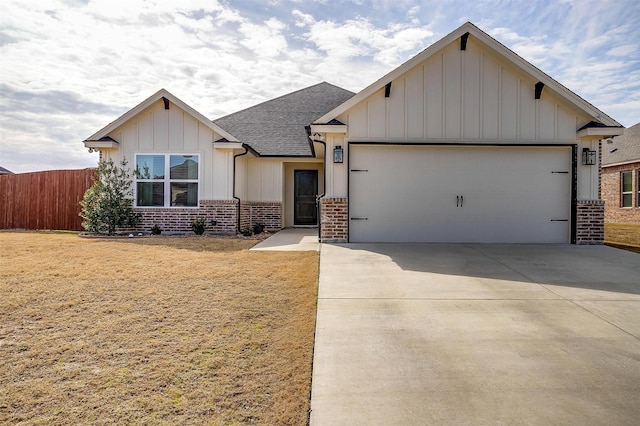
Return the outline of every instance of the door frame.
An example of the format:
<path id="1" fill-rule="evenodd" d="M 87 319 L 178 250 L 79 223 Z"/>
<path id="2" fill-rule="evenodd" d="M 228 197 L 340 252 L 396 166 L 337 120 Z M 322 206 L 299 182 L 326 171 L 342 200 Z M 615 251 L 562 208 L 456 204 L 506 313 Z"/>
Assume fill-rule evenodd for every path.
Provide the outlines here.
<path id="1" fill-rule="evenodd" d="M 314 227 L 318 226 L 318 220 L 317 197 L 319 189 L 319 171 L 316 169 L 299 169 L 297 168 L 293 170 L 293 222 L 294 226 L 303 226 Z M 315 175 L 315 188 L 313 196 L 314 196 L 314 209 L 313 209 L 315 220 L 313 224 L 309 223 L 299 223 L 298 218 L 296 206 L 298 202 L 297 199 L 297 189 L 298 183 L 296 177 L 299 172 L 310 173 Z"/>

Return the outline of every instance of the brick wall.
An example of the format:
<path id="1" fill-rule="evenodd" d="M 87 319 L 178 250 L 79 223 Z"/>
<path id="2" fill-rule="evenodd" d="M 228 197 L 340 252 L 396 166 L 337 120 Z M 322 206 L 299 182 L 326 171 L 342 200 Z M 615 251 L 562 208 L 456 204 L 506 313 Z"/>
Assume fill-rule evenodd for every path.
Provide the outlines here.
<path id="1" fill-rule="evenodd" d="M 348 238 L 348 198 L 321 198 L 321 242 L 329 243 L 332 242 L 347 242 Z"/>
<path id="2" fill-rule="evenodd" d="M 237 225 L 237 202 L 234 200 L 201 200 L 199 208 L 138 208 L 134 210 L 142 215 L 142 223 L 135 229 L 138 231 L 149 231 L 154 225 L 158 225 L 163 231 L 174 232 L 192 232 L 191 225 L 192 220 L 198 217 L 202 217 L 206 218 L 207 227 L 205 232 L 213 234 L 235 234 Z M 218 221 L 216 225 L 211 224 L 212 220 Z"/>
<path id="3" fill-rule="evenodd" d="M 604 200 L 577 200 L 576 236 L 576 244 L 580 245 L 595 244 L 603 244 L 604 236 Z"/>
<path id="4" fill-rule="evenodd" d="M 265 230 L 270 231 L 277 231 L 282 229 L 282 215 L 283 207 L 281 202 L 253 202 L 241 201 L 241 230 L 248 226 L 260 223 L 265 225 Z"/>
<path id="5" fill-rule="evenodd" d="M 638 190 L 637 171 L 640 170 L 640 162 L 636 162 L 623 165 L 602 168 L 601 177 L 601 197 L 605 202 L 605 223 L 625 223 L 640 224 L 640 208 L 638 208 Z M 632 204 L 634 207 L 621 208 L 621 171 L 632 171 L 633 192 L 632 197 Z"/>

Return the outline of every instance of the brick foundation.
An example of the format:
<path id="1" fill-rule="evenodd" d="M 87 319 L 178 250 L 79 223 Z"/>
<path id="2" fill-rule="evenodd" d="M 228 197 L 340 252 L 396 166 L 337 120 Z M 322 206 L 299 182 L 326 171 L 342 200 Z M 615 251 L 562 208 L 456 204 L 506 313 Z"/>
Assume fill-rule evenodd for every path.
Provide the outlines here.
<path id="1" fill-rule="evenodd" d="M 602 200 L 577 200 L 576 236 L 576 244 L 581 245 L 598 245 L 603 244 L 604 236 L 604 210 L 605 202 Z"/>
<path id="2" fill-rule="evenodd" d="M 606 223 L 640 224 L 640 207 L 638 207 L 638 192 L 637 171 L 640 170 L 640 162 L 635 162 L 616 166 L 603 167 L 601 170 L 601 197 L 605 202 L 605 214 L 604 219 Z M 621 172 L 632 171 L 632 207 L 621 208 Z"/>
<path id="3" fill-rule="evenodd" d="M 136 230 L 148 232 L 154 225 L 158 225 L 163 231 L 172 232 L 192 232 L 191 224 L 192 220 L 198 217 L 202 217 L 206 218 L 207 225 L 205 233 L 214 234 L 235 234 L 237 225 L 237 202 L 234 200 L 200 200 L 200 208 L 136 208 L 135 211 L 141 214 L 142 220 Z M 212 220 L 218 221 L 216 225 L 211 225 Z"/>
<path id="4" fill-rule="evenodd" d="M 321 232 L 320 241 L 326 243 L 343 243 L 348 241 L 348 198 L 321 198 Z"/>
<path id="5" fill-rule="evenodd" d="M 241 201 L 241 230 L 248 226 L 260 223 L 265 225 L 265 230 L 270 231 L 277 231 L 282 229 L 282 215 L 283 207 L 281 202 L 255 202 Z"/>

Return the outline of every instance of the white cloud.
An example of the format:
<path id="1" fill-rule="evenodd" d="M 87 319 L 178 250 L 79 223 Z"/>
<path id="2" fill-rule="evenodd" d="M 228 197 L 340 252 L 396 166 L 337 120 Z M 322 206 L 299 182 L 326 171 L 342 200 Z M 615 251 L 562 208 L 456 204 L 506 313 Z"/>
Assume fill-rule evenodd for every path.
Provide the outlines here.
<path id="1" fill-rule="evenodd" d="M 283 0 L 265 4 L 209 0 L 94 0 L 73 2 L 60 0 L 2 0 L 0 8 L 0 165 L 17 172 L 44 169 L 95 166 L 96 157 L 87 153 L 81 141 L 162 87 L 167 89 L 211 119 L 324 80 L 352 90 L 362 89 L 465 21 L 474 21 L 484 30 L 553 77 L 628 126 L 640 120 L 640 56 L 632 37 L 640 17 L 638 3 L 590 2 L 586 8 L 575 3 L 559 4 L 534 0 L 521 7 L 489 7 L 484 1 L 458 2 L 458 8 L 439 3 L 424 7 L 416 0 L 341 0 L 336 6 L 324 0 L 310 2 Z"/>

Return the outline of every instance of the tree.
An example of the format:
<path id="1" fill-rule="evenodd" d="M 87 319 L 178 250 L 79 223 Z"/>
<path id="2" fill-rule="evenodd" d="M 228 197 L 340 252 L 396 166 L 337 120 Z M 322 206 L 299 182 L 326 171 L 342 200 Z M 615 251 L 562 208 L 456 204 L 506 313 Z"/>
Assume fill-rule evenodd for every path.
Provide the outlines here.
<path id="1" fill-rule="evenodd" d="M 80 215 L 83 219 L 82 224 L 83 228 L 91 233 L 113 235 L 118 227 L 128 226 L 135 227 L 140 221 L 140 215 L 134 211 L 132 205 L 133 191 L 132 182 L 133 184 L 132 174 L 127 167 L 126 158 L 118 166 L 110 159 L 106 161 L 100 161 L 91 187 L 87 190 L 81 203 L 82 209 Z"/>

